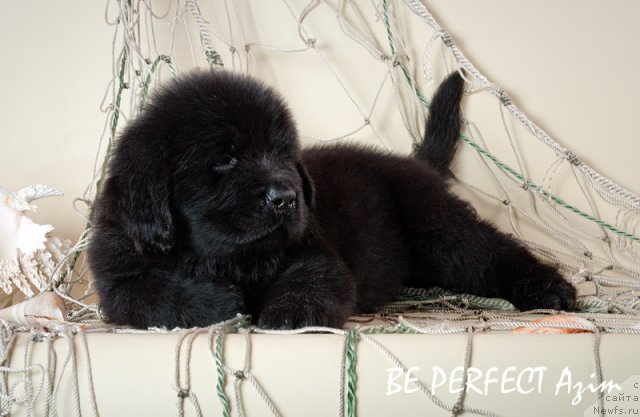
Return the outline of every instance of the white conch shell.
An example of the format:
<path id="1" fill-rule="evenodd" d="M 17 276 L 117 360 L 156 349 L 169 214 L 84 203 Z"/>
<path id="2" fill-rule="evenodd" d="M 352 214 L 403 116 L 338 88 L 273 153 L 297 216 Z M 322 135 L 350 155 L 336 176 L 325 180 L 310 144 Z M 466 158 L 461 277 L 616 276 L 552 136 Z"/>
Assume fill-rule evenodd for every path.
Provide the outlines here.
<path id="1" fill-rule="evenodd" d="M 69 241 L 63 241 L 53 236 L 49 236 L 54 227 L 50 225 L 41 225 L 34 222 L 26 215 L 26 211 L 34 211 L 38 208 L 30 203 L 34 200 L 50 196 L 62 196 L 59 191 L 43 185 L 34 185 L 23 189 L 15 194 L 0 188 L 0 287 L 6 294 L 11 294 L 14 286 L 29 297 L 34 295 L 32 286 L 41 291 L 50 282 L 54 267 L 64 260 L 65 256 L 70 250 L 71 245 Z"/>
<path id="2" fill-rule="evenodd" d="M 47 237 L 47 234 L 53 230 L 52 225 L 40 225 L 35 223 L 28 217 L 21 212 L 15 210 L 8 205 L 0 204 L 0 259 L 15 259 L 17 255 L 17 251 L 28 254 L 45 248 L 44 243 Z"/>
<path id="3" fill-rule="evenodd" d="M 31 186 L 26 187 L 18 191 L 17 194 L 20 198 L 29 203 L 35 200 L 43 198 L 52 196 L 56 196 L 60 197 L 63 196 L 63 193 L 55 189 L 42 184 L 36 184 Z"/>
<path id="4" fill-rule="evenodd" d="M 26 326 L 40 325 L 46 327 L 48 323 L 65 321 L 67 317 L 66 307 L 61 297 L 53 292 L 44 292 L 36 297 L 0 310 L 0 319 Z"/>
<path id="5" fill-rule="evenodd" d="M 63 196 L 63 193 L 57 190 L 42 184 L 36 184 L 23 188 L 16 193 L 12 193 L 4 189 L 0 188 L 0 196 L 6 197 L 6 202 L 4 203 L 9 205 L 17 211 L 37 211 L 37 206 L 30 204 L 32 201 L 43 198 L 53 196 Z"/>

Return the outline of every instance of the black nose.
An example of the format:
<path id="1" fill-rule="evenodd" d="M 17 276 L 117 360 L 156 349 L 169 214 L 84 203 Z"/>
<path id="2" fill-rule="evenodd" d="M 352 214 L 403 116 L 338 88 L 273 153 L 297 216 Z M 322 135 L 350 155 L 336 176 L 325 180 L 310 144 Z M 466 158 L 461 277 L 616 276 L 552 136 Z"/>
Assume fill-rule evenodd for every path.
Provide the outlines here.
<path id="1" fill-rule="evenodd" d="M 295 208 L 296 202 L 296 192 L 290 188 L 272 186 L 267 189 L 266 196 L 266 202 L 268 206 L 278 212 L 283 212 Z"/>

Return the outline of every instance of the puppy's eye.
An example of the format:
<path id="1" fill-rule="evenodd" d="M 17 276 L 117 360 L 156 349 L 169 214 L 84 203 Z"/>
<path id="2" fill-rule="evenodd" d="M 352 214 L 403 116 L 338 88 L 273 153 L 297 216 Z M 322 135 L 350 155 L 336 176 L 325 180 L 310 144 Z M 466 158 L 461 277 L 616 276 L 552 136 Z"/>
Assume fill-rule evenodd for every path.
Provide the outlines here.
<path id="1" fill-rule="evenodd" d="M 229 154 L 223 154 L 216 160 L 215 165 L 215 169 L 219 169 L 221 170 L 228 169 L 232 167 L 237 163 L 237 159 L 236 159 L 232 156 Z"/>

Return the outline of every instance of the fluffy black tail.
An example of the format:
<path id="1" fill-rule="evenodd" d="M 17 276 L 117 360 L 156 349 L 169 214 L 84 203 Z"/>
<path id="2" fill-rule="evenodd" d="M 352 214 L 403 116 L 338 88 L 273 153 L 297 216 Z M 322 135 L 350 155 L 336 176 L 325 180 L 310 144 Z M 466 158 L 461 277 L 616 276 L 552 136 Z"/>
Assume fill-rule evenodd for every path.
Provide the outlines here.
<path id="1" fill-rule="evenodd" d="M 442 82 L 431 101 L 425 135 L 423 142 L 417 146 L 414 152 L 415 157 L 429 164 L 441 174 L 446 177 L 451 176 L 450 165 L 454 155 L 461 124 L 461 113 L 460 104 L 463 94 L 464 80 L 457 70 L 450 75 Z"/>

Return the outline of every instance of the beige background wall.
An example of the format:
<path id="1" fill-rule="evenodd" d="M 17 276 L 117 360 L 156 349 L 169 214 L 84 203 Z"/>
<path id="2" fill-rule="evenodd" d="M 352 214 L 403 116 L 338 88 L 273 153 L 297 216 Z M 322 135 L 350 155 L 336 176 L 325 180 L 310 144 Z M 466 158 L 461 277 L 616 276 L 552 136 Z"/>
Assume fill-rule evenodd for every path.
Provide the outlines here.
<path id="1" fill-rule="evenodd" d="M 34 218 L 54 225 L 60 234 L 75 241 L 83 227 L 85 221 L 75 213 L 72 204 L 73 199 L 81 196 L 91 178 L 95 149 L 105 121 L 100 105 L 111 70 L 111 43 L 113 31 L 104 21 L 104 2 L 76 0 L 53 2 L 52 1 L 1 2 L 0 7 L 0 52 L 2 59 L 0 70 L 0 187 L 13 191 L 34 183 L 44 183 L 65 193 L 65 197 L 42 200 L 37 203 L 40 209 Z"/>
<path id="2" fill-rule="evenodd" d="M 639 111 L 640 37 L 640 3 L 634 0 L 484 0 L 427 0 L 426 4 L 453 36 L 458 45 L 485 75 L 508 91 L 519 106 L 556 139 L 603 173 L 636 193 L 640 192 L 640 174 L 636 165 L 640 150 L 636 122 Z M 111 73 L 113 28 L 104 22 L 104 3 L 73 0 L 54 2 L 29 0 L 20 2 L 3 2 L 0 6 L 0 93 L 0 186 L 13 191 L 39 181 L 65 192 L 65 198 L 43 201 L 37 219 L 54 225 L 63 236 L 75 239 L 83 228 L 84 220 L 73 211 L 72 200 L 81 196 L 91 177 L 95 153 L 105 121 L 100 105 Z M 330 135 L 331 125 L 312 109 L 303 107 L 312 91 L 286 89 L 288 80 L 276 77 L 273 82 L 281 82 L 301 124 L 316 133 Z M 260 18 L 268 22 L 270 10 L 279 11 L 267 2 L 262 2 Z M 293 1 L 294 8 L 300 11 L 307 1 Z M 400 151 L 406 151 L 406 143 L 393 146 Z M 201 1 L 204 12 L 211 2 Z M 153 2 L 163 9 L 165 0 Z"/>

